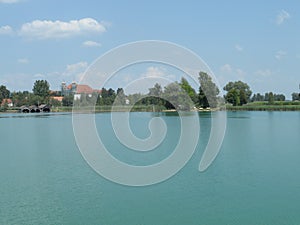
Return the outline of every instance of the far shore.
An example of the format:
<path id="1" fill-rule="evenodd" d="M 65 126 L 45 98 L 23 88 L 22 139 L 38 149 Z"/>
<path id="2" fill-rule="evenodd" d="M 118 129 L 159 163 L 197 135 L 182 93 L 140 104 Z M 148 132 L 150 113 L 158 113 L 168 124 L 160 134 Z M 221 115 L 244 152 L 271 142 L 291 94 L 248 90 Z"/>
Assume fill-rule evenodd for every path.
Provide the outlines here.
<path id="1" fill-rule="evenodd" d="M 227 105 L 220 108 L 196 108 L 190 111 L 206 112 L 219 111 L 225 111 L 223 110 L 230 111 L 300 111 L 300 102 L 288 102 L 280 103 L 276 102 L 276 103 L 272 105 L 260 102 L 255 103 L 251 103 L 240 106 Z M 113 110 L 111 106 L 96 106 L 95 109 L 87 109 L 88 111 L 99 112 L 112 112 L 110 111 L 122 112 L 130 110 L 132 112 L 175 112 L 175 109 L 165 109 L 157 107 L 157 108 L 151 105 L 147 106 L 141 105 L 136 105 L 134 106 L 129 106 L 115 107 Z M 66 107 L 68 106 L 61 106 L 57 107 L 52 107 L 50 112 L 73 112 L 73 106 Z M 0 111 L 0 113 L 19 113 L 20 111 L 16 108 L 9 108 L 4 111 Z"/>

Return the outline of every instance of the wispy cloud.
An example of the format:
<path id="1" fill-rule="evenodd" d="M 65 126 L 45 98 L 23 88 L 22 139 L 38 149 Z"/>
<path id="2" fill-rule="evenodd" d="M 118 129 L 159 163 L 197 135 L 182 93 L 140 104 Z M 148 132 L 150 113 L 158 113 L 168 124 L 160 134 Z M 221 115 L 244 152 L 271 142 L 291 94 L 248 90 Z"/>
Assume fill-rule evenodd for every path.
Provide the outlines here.
<path id="1" fill-rule="evenodd" d="M 221 66 L 220 70 L 222 71 L 220 72 L 227 73 L 231 73 L 232 72 L 232 68 L 231 65 L 227 64 L 226 64 L 222 66 Z"/>
<path id="2" fill-rule="evenodd" d="M 5 26 L 1 26 L 0 29 L 0 35 L 12 34 L 13 32 L 13 30 L 10 26 L 6 25 Z"/>
<path id="3" fill-rule="evenodd" d="M 146 71 L 147 72 L 142 75 L 145 77 L 161 77 L 165 75 L 164 71 L 158 67 L 150 66 L 152 67 L 148 67 Z"/>
<path id="4" fill-rule="evenodd" d="M 88 64 L 87 62 L 81 61 L 83 62 L 79 62 L 74 64 L 70 64 L 66 66 L 66 70 L 65 73 L 69 74 L 78 72 L 82 72 L 83 70 L 87 68 Z"/>
<path id="5" fill-rule="evenodd" d="M 19 62 L 17 63 L 24 64 L 28 64 L 29 62 L 30 61 L 26 58 L 21 58 L 17 60 Z"/>
<path id="6" fill-rule="evenodd" d="M 290 15 L 287 11 L 283 10 L 281 10 L 277 15 L 276 21 L 277 25 L 279 25 L 283 24 L 286 20 L 290 19 L 291 16 Z"/>
<path id="7" fill-rule="evenodd" d="M 262 70 L 258 70 L 255 72 L 255 76 L 256 75 L 260 77 L 270 77 L 271 76 L 273 72 L 269 69 L 260 69 Z"/>
<path id="8" fill-rule="evenodd" d="M 85 35 L 93 33 L 96 34 L 100 34 L 106 31 L 106 27 L 100 22 L 92 18 L 85 18 L 78 20 L 72 20 L 68 22 L 58 20 L 54 21 L 48 20 L 35 20 L 31 22 L 23 24 L 20 29 L 19 34 L 24 37 L 35 39 L 49 39 L 53 38 L 55 39 L 72 37 L 73 36 Z"/>
<path id="9" fill-rule="evenodd" d="M 245 71 L 240 68 L 233 66 L 229 64 L 224 64 L 224 65 L 220 67 L 220 75 L 218 76 L 218 80 L 219 82 L 222 86 L 226 84 L 227 82 L 235 80 L 245 80 L 245 78 L 247 74 Z"/>
<path id="10" fill-rule="evenodd" d="M 238 44 L 236 44 L 235 47 L 236 50 L 240 52 L 244 50 L 243 47 Z"/>
<path id="11" fill-rule="evenodd" d="M 276 55 L 275 53 L 275 58 L 278 60 L 280 60 L 284 58 L 287 54 L 287 52 L 280 50 L 281 51 L 277 51 Z"/>
<path id="12" fill-rule="evenodd" d="M 9 4 L 21 2 L 21 0 L 0 0 L 0 3 Z"/>
<path id="13" fill-rule="evenodd" d="M 82 45 L 85 47 L 101 47 L 101 43 L 93 41 L 85 41 L 85 43 L 84 41 Z"/>

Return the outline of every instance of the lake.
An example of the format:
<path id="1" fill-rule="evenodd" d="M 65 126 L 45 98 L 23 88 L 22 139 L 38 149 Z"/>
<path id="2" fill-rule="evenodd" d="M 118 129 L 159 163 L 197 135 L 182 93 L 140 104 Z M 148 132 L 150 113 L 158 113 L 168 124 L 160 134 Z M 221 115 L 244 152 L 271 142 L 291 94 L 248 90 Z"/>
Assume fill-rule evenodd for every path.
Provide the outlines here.
<path id="1" fill-rule="evenodd" d="M 154 225 L 178 225 L 193 224 L 218 225 L 222 224 L 239 225 L 291 225 L 300 224 L 300 112 L 227 112 L 227 129 L 219 155 L 206 172 L 199 172 L 198 165 L 209 137 L 211 118 L 215 113 L 204 112 L 199 114 L 201 129 L 199 143 L 195 152 L 191 159 L 179 173 L 164 182 L 144 187 L 132 187 L 120 185 L 107 180 L 93 171 L 82 157 L 75 140 L 72 125 L 72 114 L 66 113 L 34 114 L 0 114 L 0 224 L 10 225 L 47 224 Z M 149 136 L 148 123 L 151 118 L 158 116 L 164 119 L 169 128 L 165 140 L 156 150 L 145 153 L 136 152 L 126 148 L 115 138 L 110 122 L 110 113 L 100 113 L 95 116 L 98 131 L 114 156 L 125 162 L 137 165 L 151 164 L 161 160 L 171 154 L 180 134 L 180 123 L 176 113 L 131 113 L 131 123 L 133 132 L 142 139 Z"/>

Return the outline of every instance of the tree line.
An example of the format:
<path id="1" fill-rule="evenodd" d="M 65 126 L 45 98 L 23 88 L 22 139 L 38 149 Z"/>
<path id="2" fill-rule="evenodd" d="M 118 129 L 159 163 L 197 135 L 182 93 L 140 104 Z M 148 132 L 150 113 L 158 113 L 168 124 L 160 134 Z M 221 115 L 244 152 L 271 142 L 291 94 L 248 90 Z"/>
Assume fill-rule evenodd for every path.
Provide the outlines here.
<path id="1" fill-rule="evenodd" d="M 187 79 L 181 78 L 180 82 L 175 81 L 163 87 L 157 83 L 149 89 L 147 94 L 138 93 L 126 95 L 121 87 L 116 90 L 103 88 L 100 95 L 97 93 L 87 95 L 82 94 L 80 99 L 74 101 L 87 102 L 94 101 L 98 106 L 111 105 L 125 105 L 129 104 L 144 105 L 155 105 L 157 110 L 164 109 L 175 109 L 190 110 L 194 107 L 201 108 L 216 108 L 227 103 L 236 106 L 244 105 L 250 102 L 264 101 L 272 104 L 276 101 L 286 101 L 284 94 L 277 94 L 272 92 L 268 92 L 264 94 L 256 93 L 253 96 L 249 85 L 247 83 L 240 81 L 231 82 L 227 83 L 223 89 L 227 93 L 223 96 L 220 96 L 220 90 L 209 75 L 204 72 L 200 72 L 198 78 L 200 85 L 198 92 L 190 85 Z M 58 96 L 62 96 L 60 91 L 51 92 L 49 83 L 45 80 L 36 80 L 33 86 L 32 92 L 27 91 L 11 92 L 3 85 L 0 86 L 0 101 L 3 109 L 5 105 L 4 99 L 11 99 L 16 107 L 27 105 L 31 105 L 48 104 L 54 106 L 73 106 L 74 98 L 72 94 L 63 97 L 62 102 L 50 97 Z M 292 101 L 300 101 L 300 93 L 292 93 Z"/>

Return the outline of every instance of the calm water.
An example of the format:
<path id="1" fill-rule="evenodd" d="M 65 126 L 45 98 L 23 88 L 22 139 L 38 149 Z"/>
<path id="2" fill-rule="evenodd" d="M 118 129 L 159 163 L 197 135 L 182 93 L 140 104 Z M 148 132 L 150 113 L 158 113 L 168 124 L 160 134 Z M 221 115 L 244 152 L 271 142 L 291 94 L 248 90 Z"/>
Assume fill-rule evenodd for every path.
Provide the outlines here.
<path id="1" fill-rule="evenodd" d="M 0 114 L 0 224 L 73 224 L 130 225 L 166 225 L 170 224 L 241 225 L 281 225 L 285 224 L 292 225 L 300 224 L 300 112 L 228 112 L 227 130 L 220 154 L 208 170 L 203 173 L 198 172 L 198 164 L 209 136 L 211 114 L 207 113 L 200 113 L 201 132 L 199 145 L 193 157 L 181 171 L 169 180 L 153 186 L 134 188 L 119 185 L 106 180 L 98 175 L 86 164 L 77 148 L 73 135 L 71 114 L 28 115 L 14 114 Z M 108 114 L 96 114 L 96 120 L 100 134 L 114 156 L 133 164 L 144 164 L 156 162 L 169 155 L 179 136 L 180 126 L 178 118 L 173 114 L 161 115 L 169 127 L 166 139 L 158 149 L 145 154 L 135 152 L 125 149 L 120 151 L 121 145 L 113 136 Z M 132 129 L 138 136 L 146 138 L 148 134 L 147 124 L 154 114 L 148 113 L 131 113 Z"/>

